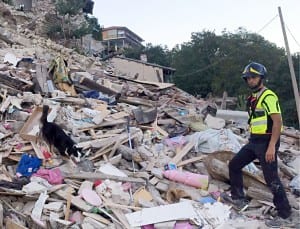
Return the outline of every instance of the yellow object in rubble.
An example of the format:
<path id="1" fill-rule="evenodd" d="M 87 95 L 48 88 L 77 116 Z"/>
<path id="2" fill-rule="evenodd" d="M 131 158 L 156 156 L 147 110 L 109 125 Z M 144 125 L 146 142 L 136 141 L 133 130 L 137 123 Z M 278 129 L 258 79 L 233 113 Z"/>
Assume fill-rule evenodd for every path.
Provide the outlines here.
<path id="1" fill-rule="evenodd" d="M 69 78 L 68 74 L 69 70 L 67 66 L 67 63 L 62 56 L 59 56 L 52 60 L 52 61 L 49 67 L 49 72 L 53 71 L 53 79 L 55 83 L 67 83 L 72 84 L 71 80 Z"/>

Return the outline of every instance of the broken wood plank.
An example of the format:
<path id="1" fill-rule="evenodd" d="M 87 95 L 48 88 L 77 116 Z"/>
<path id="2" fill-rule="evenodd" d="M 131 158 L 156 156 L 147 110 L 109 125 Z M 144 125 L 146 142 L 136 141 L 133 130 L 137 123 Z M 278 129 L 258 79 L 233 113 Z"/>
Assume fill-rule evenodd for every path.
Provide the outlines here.
<path id="1" fill-rule="evenodd" d="M 117 93 L 117 92 L 113 90 L 95 82 L 95 81 L 85 77 L 81 77 L 80 81 L 78 82 L 82 85 L 90 89 L 90 90 L 94 90 L 99 91 L 110 96 L 118 94 Z"/>
<path id="2" fill-rule="evenodd" d="M 1 83 L 0 84 L 0 88 L 5 89 L 7 92 L 7 94 L 12 95 L 16 95 L 22 92 L 21 90 L 18 90 L 14 88 Z M 7 98 L 6 97 L 6 96 L 4 93 L 1 97 L 3 96 L 4 97 L 3 99 Z"/>
<path id="3" fill-rule="evenodd" d="M 115 77 L 128 81 L 144 84 L 151 85 L 158 87 L 159 89 L 163 89 L 171 87 L 175 86 L 173 85 L 175 84 L 169 83 L 164 83 L 154 82 L 138 80 L 130 79 L 128 77 L 124 77 L 119 75 L 118 76 L 116 75 L 110 74 L 107 72 L 105 72 L 105 74 L 111 76 Z"/>
<path id="4" fill-rule="evenodd" d="M 0 112 L 3 113 L 7 110 L 13 98 L 12 96 L 8 96 L 4 101 L 2 101 L 0 109 Z"/>
<path id="5" fill-rule="evenodd" d="M 178 167 L 183 166 L 187 164 L 196 162 L 201 161 L 204 157 L 205 159 L 206 155 L 202 155 L 200 156 L 191 158 L 187 160 L 182 161 L 177 164 Z"/>
<path id="6" fill-rule="evenodd" d="M 297 134 L 295 131 L 295 133 L 285 130 L 283 130 L 281 134 L 286 135 L 286 136 L 294 138 L 299 140 L 300 138 L 300 134 Z"/>
<path id="7" fill-rule="evenodd" d="M 192 142 L 188 142 L 182 149 L 179 153 L 175 155 L 175 157 L 170 161 L 173 163 L 177 165 L 184 156 L 194 147 L 195 143 L 191 141 Z"/>
<path id="8" fill-rule="evenodd" d="M 44 160 L 42 159 L 46 159 L 45 158 L 42 152 L 40 147 L 33 141 L 31 141 L 32 148 L 34 149 L 35 153 L 38 158 Z"/>
<path id="9" fill-rule="evenodd" d="M 112 207 L 122 209 L 126 209 L 124 210 L 129 209 L 135 210 L 139 210 L 143 209 L 141 207 L 137 207 L 128 205 L 123 205 L 110 202 L 105 203 L 103 204 L 109 207 Z"/>
<path id="10" fill-rule="evenodd" d="M 89 205 L 83 200 L 79 197 L 78 197 L 71 195 L 71 204 L 75 206 L 79 209 L 86 212 L 90 212 L 92 210 L 93 206 Z M 66 190 L 59 190 L 54 193 L 58 195 L 58 196 L 66 200 L 68 199 L 68 194 Z"/>
<path id="11" fill-rule="evenodd" d="M 86 104 L 86 100 L 84 99 L 73 97 L 68 97 L 64 98 L 49 98 L 49 100 L 52 100 L 63 103 L 67 103 L 80 105 L 84 105 Z"/>
<path id="12" fill-rule="evenodd" d="M 49 92 L 48 88 L 47 79 L 48 75 L 47 66 L 41 64 L 37 64 L 36 67 L 36 78 L 39 85 L 43 93 L 47 93 Z"/>
<path id="13" fill-rule="evenodd" d="M 297 175 L 297 171 L 295 169 L 284 164 L 280 158 L 278 158 L 278 166 L 283 173 L 289 177 L 289 179 L 291 179 L 295 176 Z"/>
<path id="14" fill-rule="evenodd" d="M 63 220 L 68 221 L 69 219 L 70 213 L 71 199 L 72 193 L 72 189 L 73 188 L 69 187 L 67 189 L 67 204 L 65 212 L 65 219 Z"/>
<path id="15" fill-rule="evenodd" d="M 157 131 L 162 135 L 165 137 L 168 137 L 169 135 L 170 134 L 163 129 L 157 125 L 157 120 L 156 118 L 156 122 L 152 124 L 153 127 L 155 131 Z"/>
<path id="16" fill-rule="evenodd" d="M 3 210 L 3 206 L 1 202 L 0 203 L 0 225 L 2 228 L 3 222 L 3 218 L 4 220 L 3 215 L 4 217 L 3 212 L 4 214 Z"/>
<path id="17" fill-rule="evenodd" d="M 112 144 L 116 139 L 117 141 L 118 136 L 115 136 L 115 137 L 108 139 L 107 138 L 103 139 L 96 139 L 88 141 L 78 143 L 77 146 L 79 148 L 86 148 L 84 149 L 92 147 L 93 148 L 97 148 L 95 149 L 100 148 L 106 146 L 108 144 Z"/>
<path id="18" fill-rule="evenodd" d="M 39 221 L 41 220 L 39 219 L 41 219 L 44 206 L 45 203 L 49 196 L 45 193 L 41 193 L 38 199 L 35 203 L 34 207 L 31 213 L 32 220 L 33 219 Z"/>
<path id="19" fill-rule="evenodd" d="M 180 113 L 182 108 L 167 108 L 163 109 L 163 110 L 168 116 L 172 118 L 178 122 L 183 124 L 188 125 L 190 124 L 190 119 L 189 121 L 188 115 L 181 115 Z"/>
<path id="20" fill-rule="evenodd" d="M 88 159 L 93 160 L 94 160 L 100 157 L 105 154 L 106 154 L 111 151 L 111 147 L 113 143 L 114 145 L 114 142 L 111 142 L 107 145 L 105 145 L 107 146 L 97 151 L 94 156 L 93 156 Z M 133 139 L 138 136 L 136 135 L 138 134 L 136 131 L 135 133 L 131 135 L 131 139 Z M 127 140 L 128 141 L 127 137 L 125 138 L 122 140 L 120 145 L 124 144 Z M 127 134 L 125 135 L 127 136 Z"/>
<path id="21" fill-rule="evenodd" d="M 94 161 L 100 157 L 106 154 L 111 151 L 111 148 L 110 147 L 106 147 L 101 149 L 97 151 L 96 151 L 95 155 L 91 157 L 89 157 L 89 160 Z"/>
<path id="22" fill-rule="evenodd" d="M 24 82 L 22 81 L 25 81 L 18 78 L 14 78 L 0 72 L 0 82 L 7 86 L 11 87 L 18 90 L 24 91 L 25 89 L 29 89 L 28 85 L 29 86 L 32 86 L 27 84 L 28 82 L 29 81 Z"/>
<path id="23" fill-rule="evenodd" d="M 124 96 L 120 97 L 119 101 L 121 102 L 130 104 L 135 105 L 142 105 L 148 107 L 154 107 L 155 104 L 152 101 L 148 100 L 135 97 L 122 97 Z"/>
<path id="24" fill-rule="evenodd" d="M 80 132 L 87 131 L 91 128 L 95 129 L 104 127 L 115 126 L 122 124 L 125 124 L 126 122 L 126 120 L 122 119 L 118 120 L 110 121 L 104 121 L 101 123 L 97 125 L 91 125 L 87 127 L 86 126 L 82 128 L 78 128 L 77 131 Z"/>
<path id="25" fill-rule="evenodd" d="M 128 141 L 129 141 L 129 137 L 131 137 L 130 140 L 134 138 L 136 133 L 137 132 L 132 133 L 133 136 L 129 136 L 128 133 L 124 133 L 118 136 L 118 138 L 113 147 L 109 156 L 110 159 L 114 154 L 115 152 L 118 148 L 118 147 Z"/>
<path id="26" fill-rule="evenodd" d="M 94 180 L 99 179 L 103 180 L 107 179 L 119 181 L 126 182 L 140 183 L 145 184 L 146 182 L 145 180 L 140 178 L 122 177 L 110 175 L 105 174 L 101 173 L 96 173 L 82 172 L 79 174 L 65 174 L 65 177 L 68 178 L 77 179 L 90 180 Z"/>
<path id="27" fill-rule="evenodd" d="M 211 158 L 206 157 L 205 164 L 208 171 L 211 176 L 216 179 L 223 181 L 229 181 L 229 169 L 227 164 L 219 159 L 213 158 L 214 155 L 211 155 Z M 252 186 L 262 190 L 263 191 L 268 192 L 269 190 L 267 186 L 263 183 L 262 182 L 260 178 L 258 179 L 256 175 L 251 175 L 251 176 L 243 171 L 243 183 L 246 188 L 247 188 Z"/>
<path id="28" fill-rule="evenodd" d="M 118 139 L 115 143 L 108 157 L 110 158 L 113 157 L 116 151 L 121 144 L 121 143 L 124 139 L 122 141 L 122 138 L 118 138 Z"/>
<path id="29" fill-rule="evenodd" d="M 175 125 L 176 124 L 176 120 L 170 118 L 167 118 L 163 119 L 158 119 L 157 122 L 158 125 Z"/>
<path id="30" fill-rule="evenodd" d="M 120 205 L 118 205 L 111 203 L 111 201 L 110 201 L 101 195 L 100 196 L 103 201 L 104 205 L 117 205 L 115 206 L 113 207 L 110 206 L 111 210 L 118 219 L 123 225 L 126 229 L 130 229 L 131 228 L 126 218 L 124 213 L 119 209 L 120 207 Z M 119 207 L 115 207 L 117 206 L 118 206 Z"/>
<path id="31" fill-rule="evenodd" d="M 222 101 L 220 107 L 221 109 L 226 110 L 227 100 L 228 95 L 226 91 L 224 91 L 223 94 Z"/>
<path id="32" fill-rule="evenodd" d="M 91 218 L 104 224 L 109 225 L 111 222 L 105 218 L 98 214 L 86 212 L 83 212 L 83 215 Z"/>
<path id="33" fill-rule="evenodd" d="M 29 228 L 17 223 L 18 222 L 14 222 L 14 220 L 9 218 L 8 218 L 6 220 L 6 229 L 29 229 Z"/>
<path id="34" fill-rule="evenodd" d="M 123 111 L 120 111 L 122 112 L 118 112 L 110 115 L 108 116 L 111 117 L 116 120 L 117 119 L 123 118 L 129 116 L 129 114 Z"/>

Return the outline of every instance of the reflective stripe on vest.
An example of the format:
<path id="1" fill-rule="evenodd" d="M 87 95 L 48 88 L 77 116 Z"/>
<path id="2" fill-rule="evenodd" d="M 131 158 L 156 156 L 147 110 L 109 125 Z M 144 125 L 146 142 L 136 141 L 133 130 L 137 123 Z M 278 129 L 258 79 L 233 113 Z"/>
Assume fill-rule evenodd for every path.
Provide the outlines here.
<path id="1" fill-rule="evenodd" d="M 272 128 L 273 124 L 272 120 L 262 105 L 262 103 L 266 97 L 267 96 L 275 96 L 276 100 L 277 98 L 277 97 L 275 93 L 268 89 L 263 92 L 263 93 L 260 97 L 250 121 L 250 132 L 253 134 L 262 134 L 271 133 Z M 279 112 L 281 112 L 280 109 L 279 107 Z M 268 121 L 269 119 L 269 123 Z"/>

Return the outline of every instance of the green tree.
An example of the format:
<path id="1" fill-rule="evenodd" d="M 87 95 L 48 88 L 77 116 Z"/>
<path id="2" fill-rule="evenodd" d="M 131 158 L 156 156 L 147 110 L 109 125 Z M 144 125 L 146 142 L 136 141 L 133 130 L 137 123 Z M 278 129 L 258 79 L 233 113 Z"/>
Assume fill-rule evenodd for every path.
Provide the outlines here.
<path id="1" fill-rule="evenodd" d="M 58 14 L 62 16 L 62 29 L 64 36 L 65 40 L 71 37 L 71 17 L 79 14 L 84 6 L 85 6 L 85 2 L 82 0 L 56 0 L 55 6 L 58 13 Z"/>
<path id="2" fill-rule="evenodd" d="M 176 46 L 170 51 L 169 56 L 171 62 L 171 66 L 177 70 L 174 79 L 177 86 L 191 94 L 205 96 L 211 92 L 215 96 L 222 96 L 223 92 L 227 90 L 228 96 L 239 97 L 239 108 L 244 107 L 243 100 L 249 95 L 250 91 L 241 76 L 244 66 L 251 61 L 256 61 L 264 64 L 268 70 L 268 74 L 265 82 L 266 86 L 274 90 L 279 96 L 285 125 L 297 126 L 296 106 L 294 100 L 292 86 L 287 62 L 287 58 L 283 49 L 279 48 L 274 44 L 266 40 L 261 36 L 257 34 L 247 32 L 244 28 L 240 28 L 234 33 L 230 33 L 225 30 L 221 35 L 217 35 L 213 32 L 209 31 L 205 31 L 191 34 L 191 41 Z M 299 59 L 293 57 L 295 61 Z"/>
<path id="3" fill-rule="evenodd" d="M 100 24 L 98 23 L 98 19 L 95 17 L 91 17 L 86 15 L 85 18 L 88 24 L 87 27 L 87 31 L 85 32 L 92 34 L 92 36 L 94 39 L 99 41 L 102 40 L 102 30 Z"/>
<path id="4" fill-rule="evenodd" d="M 93 1 L 89 0 L 56 0 L 55 5 L 57 13 L 60 17 L 57 16 L 57 18 L 53 24 L 53 20 L 47 20 L 48 24 L 46 27 L 48 36 L 54 38 L 61 38 L 61 34 L 65 41 L 65 42 L 69 39 L 75 38 L 80 39 L 87 34 L 92 34 L 92 37 L 97 40 L 102 40 L 102 33 L 101 28 L 98 22 L 97 18 L 89 15 L 89 13 L 92 13 L 93 7 Z M 80 16 L 84 14 L 84 20 L 79 23 L 78 20 L 74 20 L 76 16 Z M 51 19 L 52 15 L 48 15 L 49 19 Z"/>
<path id="5" fill-rule="evenodd" d="M 191 34 L 191 41 L 176 45 L 171 51 L 161 45 L 154 46 L 150 43 L 143 47 L 124 49 L 124 55 L 129 58 L 140 59 L 140 54 L 146 54 L 148 62 L 175 68 L 176 72 L 174 79 L 176 86 L 193 95 L 200 95 L 205 98 L 210 92 L 215 96 L 221 96 L 226 90 L 229 96 L 238 97 L 239 102 L 238 108 L 245 109 L 245 100 L 251 92 L 242 78 L 241 74 L 245 65 L 252 61 L 256 61 L 264 64 L 268 68 L 268 73 L 265 84 L 276 92 L 279 96 L 285 125 L 298 126 L 296 110 L 291 81 L 289 75 L 287 60 L 284 49 L 278 47 L 274 44 L 266 40 L 261 36 L 257 34 L 248 32 L 243 28 L 239 28 L 233 33 L 224 30 L 221 35 L 217 35 L 212 31 L 204 31 Z M 293 57 L 295 62 L 299 62 L 299 57 Z"/>
<path id="6" fill-rule="evenodd" d="M 71 32 L 73 38 L 73 36 L 76 38 L 83 38 L 81 37 L 87 34 L 92 34 L 92 37 L 96 40 L 102 40 L 102 37 L 100 25 L 99 26 L 97 18 L 93 17 L 85 16 L 85 20 L 87 21 L 82 22 L 79 27 L 75 29 Z"/>
<path id="7" fill-rule="evenodd" d="M 148 63 L 153 63 L 164 66 L 170 66 L 170 56 L 168 48 L 165 46 L 158 45 L 154 46 L 150 43 L 148 43 L 144 48 L 144 46 L 132 48 L 126 48 L 124 51 L 124 55 L 128 58 L 136 59 L 139 60 L 141 54 L 146 54 Z"/>
<path id="8" fill-rule="evenodd" d="M 218 49 L 217 41 L 217 36 L 213 32 L 205 31 L 202 33 L 192 33 L 191 42 L 183 43 L 180 48 L 178 47 L 172 50 L 172 67 L 176 67 L 176 73 L 174 79 L 175 83 L 181 88 L 186 91 L 194 95 L 200 95 L 203 97 L 212 91 L 212 80 L 216 72 L 216 64 L 214 61 L 214 56 Z"/>
<path id="9" fill-rule="evenodd" d="M 138 47 L 129 47 L 124 49 L 124 53 L 122 53 L 126 56 L 125 57 L 138 60 L 140 59 L 140 55 L 143 53 L 144 49 L 144 47 L 142 46 Z"/>
<path id="10" fill-rule="evenodd" d="M 5 4 L 13 5 L 13 1 L 11 0 L 2 0 L 2 2 L 7 3 Z"/>

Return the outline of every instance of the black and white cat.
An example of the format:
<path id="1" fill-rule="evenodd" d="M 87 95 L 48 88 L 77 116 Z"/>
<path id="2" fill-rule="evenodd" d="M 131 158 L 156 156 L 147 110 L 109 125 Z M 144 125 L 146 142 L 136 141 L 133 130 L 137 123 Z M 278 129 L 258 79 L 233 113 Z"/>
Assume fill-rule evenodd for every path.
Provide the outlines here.
<path id="1" fill-rule="evenodd" d="M 49 106 L 45 105 L 43 107 L 42 115 L 40 120 L 42 124 L 41 131 L 41 133 L 43 137 L 50 146 L 50 147 L 54 146 L 59 152 L 62 155 L 73 157 L 77 161 L 75 162 L 80 162 L 82 155 L 82 154 L 81 150 L 76 147 L 76 143 L 68 136 L 60 126 L 55 123 L 51 122 L 48 122 L 47 118 L 49 110 Z"/>

